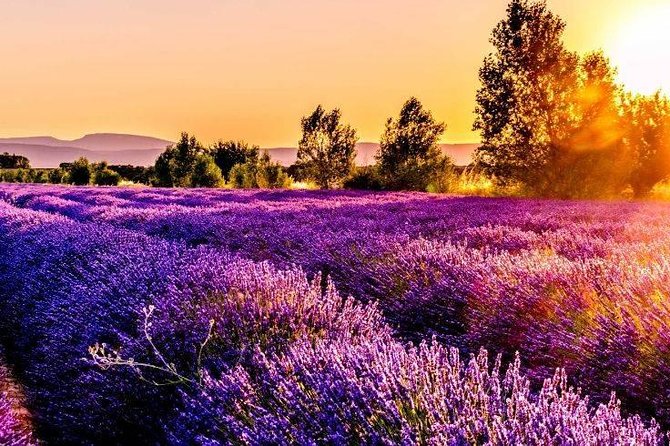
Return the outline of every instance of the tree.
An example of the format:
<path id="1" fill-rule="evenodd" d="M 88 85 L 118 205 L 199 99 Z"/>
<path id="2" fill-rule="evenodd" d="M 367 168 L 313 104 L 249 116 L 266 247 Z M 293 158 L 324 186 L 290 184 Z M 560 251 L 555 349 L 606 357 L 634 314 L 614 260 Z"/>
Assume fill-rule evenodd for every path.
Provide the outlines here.
<path id="1" fill-rule="evenodd" d="M 624 143 L 625 127 L 621 109 L 621 105 L 623 94 L 621 86 L 616 82 L 616 71 L 605 56 L 600 52 L 585 55 L 579 62 L 574 95 L 570 100 L 571 122 L 566 125 L 565 137 L 556 143 L 555 149 L 548 156 L 542 173 L 533 187 L 540 195 L 576 198 L 615 196 L 621 192 L 628 181 L 632 158 Z"/>
<path id="2" fill-rule="evenodd" d="M 49 171 L 48 178 L 48 182 L 52 184 L 59 184 L 63 183 L 66 175 L 66 171 L 61 168 L 57 168 Z"/>
<path id="3" fill-rule="evenodd" d="M 348 125 L 340 124 L 341 114 L 339 108 L 327 113 L 320 104 L 311 115 L 301 118 L 302 137 L 298 146 L 298 159 L 297 163 L 307 176 L 315 181 L 320 188 L 329 189 L 341 185 L 342 181 L 353 171 L 356 152 L 356 144 L 357 140 L 356 131 Z"/>
<path id="4" fill-rule="evenodd" d="M 190 187 L 204 187 L 211 188 L 220 187 L 224 182 L 223 176 L 221 170 L 217 165 L 213 157 L 208 154 L 199 154 L 196 159 L 191 176 Z"/>
<path id="5" fill-rule="evenodd" d="M 237 164 L 243 164 L 249 162 L 255 163 L 258 159 L 259 151 L 259 147 L 254 145 L 250 145 L 243 141 L 219 141 L 208 150 L 212 155 L 216 164 L 220 169 L 226 181 L 230 180 L 229 175 L 232 168 Z"/>
<path id="6" fill-rule="evenodd" d="M 650 96 L 629 96 L 625 103 L 625 111 L 626 121 L 630 124 L 626 137 L 626 143 L 633 156 L 634 160 L 630 180 L 635 196 L 640 197 L 647 195 L 656 183 L 665 179 L 670 175 L 670 102 L 667 97 L 658 92 Z"/>
<path id="7" fill-rule="evenodd" d="M 195 137 L 183 132 L 179 141 L 176 145 L 168 146 L 164 152 L 159 156 L 155 164 L 155 185 L 162 187 L 187 187 L 191 185 L 191 177 L 197 157 L 205 151 Z"/>
<path id="8" fill-rule="evenodd" d="M 172 167 L 175 156 L 175 150 L 173 146 L 168 146 L 158 157 L 154 165 L 154 179 L 152 182 L 153 185 L 159 187 L 175 187 Z"/>
<path id="9" fill-rule="evenodd" d="M 572 135 L 574 126 L 573 103 L 577 81 L 579 60 L 576 54 L 566 50 L 562 41 L 565 24 L 560 18 L 548 10 L 545 1 L 514 0 L 508 5 L 506 18 L 501 21 L 493 31 L 491 41 L 496 51 L 486 57 L 478 74 L 482 87 L 477 91 L 474 129 L 481 133 L 482 144 L 476 154 L 477 164 L 501 184 L 520 183 L 530 188 L 542 183 L 545 170 L 567 138 Z"/>
<path id="10" fill-rule="evenodd" d="M 245 189 L 258 188 L 258 185 L 256 177 L 256 164 L 251 162 L 240 164 L 236 164 L 229 173 L 229 181 L 231 186 L 238 189 Z"/>
<path id="11" fill-rule="evenodd" d="M 70 165 L 69 170 L 69 174 L 68 176 L 70 184 L 79 185 L 87 185 L 90 183 L 92 175 L 92 167 L 87 158 L 81 157 Z"/>
<path id="12" fill-rule="evenodd" d="M 256 169 L 256 182 L 259 188 L 263 188 L 267 189 L 274 188 L 288 188 L 291 184 L 291 180 L 283 168 L 279 163 L 271 161 L 268 151 L 265 151 L 258 161 Z"/>
<path id="13" fill-rule="evenodd" d="M 236 188 L 263 188 L 267 189 L 280 188 L 286 188 L 290 186 L 292 181 L 282 166 L 276 162 L 272 162 L 268 152 L 266 150 L 258 160 L 250 160 L 242 164 L 237 164 L 230 170 L 230 184 Z"/>
<path id="14" fill-rule="evenodd" d="M 10 154 L 7 152 L 3 152 L 5 153 L 0 154 L 0 168 L 5 169 L 30 169 L 30 163 L 27 157 L 14 154 Z"/>
<path id="15" fill-rule="evenodd" d="M 376 157 L 379 165 L 379 171 L 385 185 L 389 189 L 397 190 L 404 189 L 425 191 L 439 166 L 443 163 L 441 154 L 438 144 L 439 139 L 446 129 L 445 123 L 436 122 L 430 111 L 426 110 L 417 98 L 412 97 L 402 106 L 398 119 L 389 118 L 386 123 L 386 128 L 381 138 L 380 149 Z"/>
<path id="16" fill-rule="evenodd" d="M 93 165 L 93 184 L 100 186 L 117 186 L 121 180 L 121 176 L 116 172 L 110 169 L 109 169 L 107 161 L 102 161 Z"/>
<path id="17" fill-rule="evenodd" d="M 150 184 L 152 175 L 154 177 L 154 167 L 148 167 L 128 165 L 110 165 L 109 169 L 119 174 L 122 180 L 124 180 L 139 184 Z"/>

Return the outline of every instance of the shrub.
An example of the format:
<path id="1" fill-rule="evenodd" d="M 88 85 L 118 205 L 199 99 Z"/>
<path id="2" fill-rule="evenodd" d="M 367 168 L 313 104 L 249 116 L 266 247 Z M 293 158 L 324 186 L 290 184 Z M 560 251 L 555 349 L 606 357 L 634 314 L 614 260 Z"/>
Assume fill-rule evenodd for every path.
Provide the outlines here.
<path id="1" fill-rule="evenodd" d="M 70 184 L 79 185 L 86 185 L 90 184 L 92 175 L 92 167 L 89 162 L 85 157 L 81 157 L 74 162 L 70 165 L 69 170 L 68 180 Z"/>
<path id="2" fill-rule="evenodd" d="M 230 183 L 234 188 L 245 188 L 243 189 L 257 188 L 258 186 L 256 174 L 256 163 L 246 163 L 244 164 L 236 164 L 231 170 L 229 175 Z"/>
<path id="3" fill-rule="evenodd" d="M 121 177 L 118 173 L 106 168 L 95 172 L 94 179 L 94 184 L 100 186 L 118 186 L 121 180 Z"/>
<path id="4" fill-rule="evenodd" d="M 221 170 L 214 161 L 214 160 L 209 154 L 202 154 L 198 155 L 193 168 L 190 185 L 192 187 L 204 187 L 211 188 L 220 187 L 224 182 Z"/>
<path id="5" fill-rule="evenodd" d="M 269 154 L 266 150 L 258 161 L 256 172 L 256 183 L 259 188 L 269 189 L 280 188 L 286 188 L 290 187 L 292 182 L 282 166 L 278 163 L 271 161 Z"/>
<path id="6" fill-rule="evenodd" d="M 345 181 L 343 186 L 347 189 L 370 190 L 378 191 L 383 189 L 383 182 L 377 170 L 376 166 L 367 166 L 363 167 L 357 167 L 349 178 Z"/>

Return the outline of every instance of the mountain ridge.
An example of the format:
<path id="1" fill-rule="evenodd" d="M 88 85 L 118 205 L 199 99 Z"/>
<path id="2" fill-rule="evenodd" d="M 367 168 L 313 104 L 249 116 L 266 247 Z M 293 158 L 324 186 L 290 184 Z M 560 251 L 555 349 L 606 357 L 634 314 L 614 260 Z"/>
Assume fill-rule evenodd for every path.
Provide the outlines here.
<path id="1" fill-rule="evenodd" d="M 0 153 L 5 152 L 26 156 L 35 168 L 53 168 L 64 162 L 70 162 L 77 158 L 84 156 L 93 162 L 107 161 L 111 164 L 130 164 L 140 166 L 152 166 L 159 154 L 169 145 L 174 144 L 170 141 L 149 136 L 113 133 L 93 133 L 71 140 L 61 139 L 49 136 L 8 137 L 0 138 Z M 440 144 L 441 151 L 450 156 L 456 165 L 464 166 L 470 164 L 474 150 L 480 144 L 461 143 L 459 144 Z M 260 149 L 268 152 L 272 159 L 285 166 L 295 163 L 297 156 L 297 147 L 269 147 Z M 363 166 L 373 164 L 379 147 L 379 143 L 369 142 L 359 142 L 357 146 L 356 165 Z"/>

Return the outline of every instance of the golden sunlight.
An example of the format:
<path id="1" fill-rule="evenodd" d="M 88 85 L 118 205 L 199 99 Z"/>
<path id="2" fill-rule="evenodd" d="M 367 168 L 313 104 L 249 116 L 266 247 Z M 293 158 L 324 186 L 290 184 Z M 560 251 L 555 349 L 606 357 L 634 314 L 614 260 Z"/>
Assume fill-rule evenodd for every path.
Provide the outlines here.
<path id="1" fill-rule="evenodd" d="M 636 93 L 649 94 L 661 89 L 670 92 L 670 5 L 659 5 L 647 9 L 631 18 L 622 28 L 613 42 L 611 53 L 613 63 L 618 66 L 620 80 L 625 84 L 626 88 Z"/>

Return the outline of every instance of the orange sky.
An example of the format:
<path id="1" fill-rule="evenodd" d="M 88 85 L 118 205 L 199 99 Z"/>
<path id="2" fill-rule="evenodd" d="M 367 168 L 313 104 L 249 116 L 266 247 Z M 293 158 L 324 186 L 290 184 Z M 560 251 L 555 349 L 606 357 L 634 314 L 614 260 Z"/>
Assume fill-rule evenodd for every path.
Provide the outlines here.
<path id="1" fill-rule="evenodd" d="M 218 138 L 241 138 L 266 147 L 297 144 L 300 117 L 319 105 L 342 108 L 344 119 L 358 129 L 361 140 L 377 141 L 387 117 L 396 113 L 407 96 L 416 95 L 448 126 L 445 142 L 470 142 L 478 139 L 471 129 L 478 66 L 489 49 L 488 36 L 495 23 L 503 17 L 506 1 L 500 0 L 198 0 L 183 1 L 169 0 L 60 0 L 56 2 L 32 0 L 5 0 L 0 7 L 2 22 L 0 29 L 0 136 L 49 135 L 71 139 L 91 132 L 126 132 L 176 139 L 181 130 L 191 131 L 207 144 Z M 640 75 L 640 50 L 627 36 L 639 34 L 668 0 L 617 1 L 613 0 L 549 0 L 550 7 L 568 21 L 567 45 L 579 51 L 601 48 L 616 56 L 614 62 L 629 66 L 621 73 L 633 84 L 639 81 L 639 88 L 665 81 Z M 666 29 L 645 36 L 655 43 Z M 668 69 L 659 76 L 666 76 L 670 88 Z M 670 60 L 666 44 L 664 60 Z"/>

